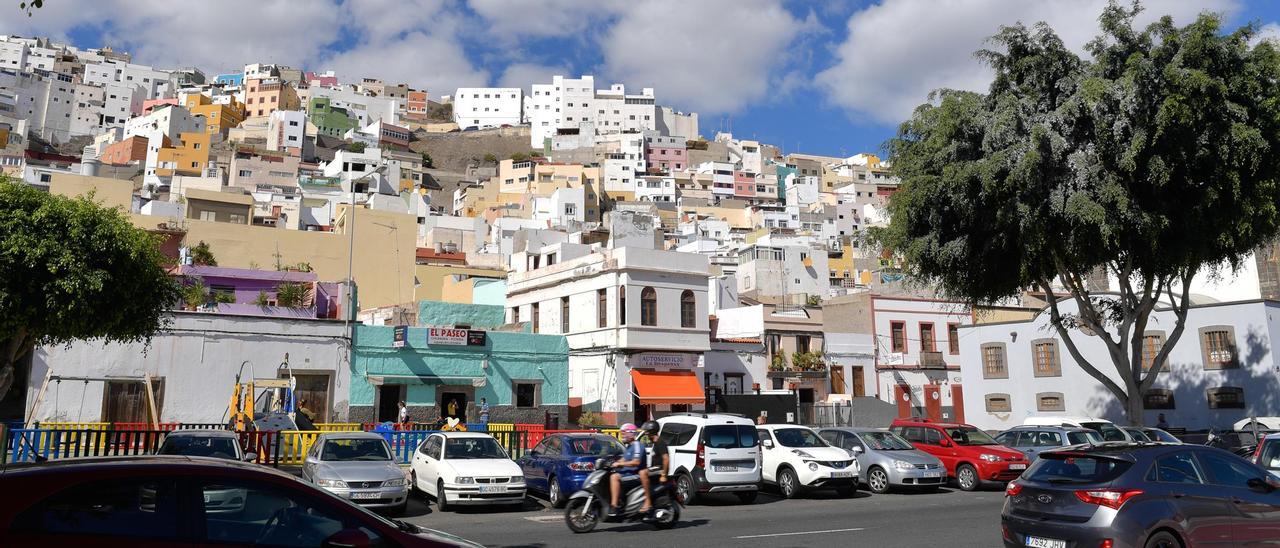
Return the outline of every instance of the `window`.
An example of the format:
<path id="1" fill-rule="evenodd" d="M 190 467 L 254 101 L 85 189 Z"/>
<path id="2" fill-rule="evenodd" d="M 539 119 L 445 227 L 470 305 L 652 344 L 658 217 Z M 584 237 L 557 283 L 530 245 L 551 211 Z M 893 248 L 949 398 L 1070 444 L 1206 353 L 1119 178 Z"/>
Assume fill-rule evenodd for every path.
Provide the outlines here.
<path id="1" fill-rule="evenodd" d="M 540 316 L 539 303 L 534 303 L 531 305 L 532 313 L 532 329 L 533 333 L 540 333 Z"/>
<path id="2" fill-rule="evenodd" d="M 948 335 L 949 353 L 953 355 L 957 355 L 960 353 L 959 336 L 959 324 L 955 323 L 948 323 Z"/>
<path id="3" fill-rule="evenodd" d="M 1151 389 L 1143 393 L 1144 409 L 1175 409 L 1174 395 L 1172 391 L 1167 389 Z"/>
<path id="4" fill-rule="evenodd" d="M 597 290 L 597 308 L 598 328 L 603 328 L 607 327 L 607 290 L 602 288 L 602 289 Z"/>
<path id="5" fill-rule="evenodd" d="M 810 350 L 811 337 L 807 335 L 798 335 L 795 337 L 796 351 L 798 353 L 808 353 Z"/>
<path id="6" fill-rule="evenodd" d="M 646 287 L 642 290 L 641 297 L 641 325 L 646 326 L 657 326 L 657 298 L 656 291 L 651 287 Z"/>
<path id="7" fill-rule="evenodd" d="M 243 482 L 209 479 L 198 483 L 203 492 L 204 538 L 197 538 L 198 543 L 261 544 L 284 547 L 318 546 L 331 535 L 350 526 L 358 528 L 375 542 L 379 542 L 376 533 L 355 523 L 344 523 L 343 516 L 309 499 L 274 487 Z M 307 524 L 302 527 L 278 528 L 269 516 L 282 516 L 279 521 L 287 520 Z"/>
<path id="8" fill-rule="evenodd" d="M 692 328 L 696 327 L 696 300 L 693 292 L 689 290 L 684 290 L 681 295 L 681 326 L 685 328 Z"/>
<path id="9" fill-rule="evenodd" d="M 63 534 L 93 536 L 178 540 L 178 502 L 177 485 L 173 479 L 131 478 L 122 480 L 108 480 L 74 486 L 45 499 L 22 513 L 12 524 L 15 529 L 54 535 Z"/>
<path id="10" fill-rule="evenodd" d="M 520 323 L 520 314 L 519 307 L 511 307 L 511 323 Z"/>
<path id="11" fill-rule="evenodd" d="M 561 323 L 560 328 L 561 333 L 568 333 L 570 329 L 569 314 L 569 299 L 567 296 L 561 298 Z"/>
<path id="12" fill-rule="evenodd" d="M 1204 367 L 1207 370 L 1225 369 L 1238 367 L 1234 330 L 1233 326 L 1210 326 L 1199 329 Z"/>
<path id="13" fill-rule="evenodd" d="M 618 308 L 619 320 L 619 325 L 624 327 L 627 323 L 626 302 L 626 287 L 618 287 L 619 299 L 619 304 Z"/>
<path id="14" fill-rule="evenodd" d="M 1209 474 L 1210 482 L 1214 484 L 1242 489 L 1247 489 L 1249 480 L 1264 477 L 1264 474 L 1254 468 L 1245 461 L 1235 457 L 1207 451 L 1197 453 Z"/>
<path id="15" fill-rule="evenodd" d="M 1214 409 L 1241 409 L 1245 408 L 1245 403 L 1243 395 L 1243 388 L 1237 387 L 1216 387 L 1207 390 L 1209 408 Z"/>
<path id="16" fill-rule="evenodd" d="M 690 442 L 698 430 L 697 426 L 690 424 L 674 422 L 669 422 L 662 425 L 658 438 L 669 446 L 676 447 L 682 446 Z"/>
<path id="17" fill-rule="evenodd" d="M 919 327 L 921 350 L 923 352 L 936 352 L 936 343 L 934 335 L 934 323 L 920 323 Z"/>
<path id="18" fill-rule="evenodd" d="M 987 412 L 998 413 L 1006 413 L 1011 412 L 1011 400 L 1009 394 L 1005 393 L 993 393 L 985 395 L 985 404 Z"/>
<path id="19" fill-rule="evenodd" d="M 1037 410 L 1043 412 L 1058 412 L 1065 411 L 1065 405 L 1062 392 L 1045 392 L 1036 394 L 1037 404 Z"/>
<path id="20" fill-rule="evenodd" d="M 906 347 L 905 322 L 897 321 L 893 321 L 891 324 L 891 338 L 892 352 L 897 353 L 906 353 Z"/>
<path id="21" fill-rule="evenodd" d="M 981 353 L 982 357 L 984 378 L 989 379 L 997 379 L 1008 378 L 1008 370 L 1004 343 L 985 343 L 981 345 Z"/>
<path id="22" fill-rule="evenodd" d="M 513 399 L 514 403 L 517 408 L 530 408 L 537 407 L 538 384 L 529 382 L 513 382 Z"/>
<path id="23" fill-rule="evenodd" d="M 1191 452 L 1179 452 L 1159 458 L 1148 474 L 1146 480 L 1166 483 L 1193 484 L 1204 484 L 1204 475 Z"/>
<path id="24" fill-rule="evenodd" d="M 942 437 L 940 431 L 932 428 L 923 428 L 923 439 L 922 443 L 929 445 L 940 445 Z"/>
<path id="25" fill-rule="evenodd" d="M 1034 375 L 1037 377 L 1048 377 L 1061 376 L 1061 368 L 1057 348 L 1057 342 L 1053 339 L 1040 339 L 1032 341 L 1034 366 Z"/>
<path id="26" fill-rule="evenodd" d="M 1143 337 L 1143 344 L 1141 360 L 1143 372 L 1150 371 L 1156 357 L 1163 347 L 1165 340 L 1165 336 L 1163 332 L 1157 332 L 1147 331 Z M 1160 371 L 1168 371 L 1169 367 L 1167 359 L 1161 363 Z"/>

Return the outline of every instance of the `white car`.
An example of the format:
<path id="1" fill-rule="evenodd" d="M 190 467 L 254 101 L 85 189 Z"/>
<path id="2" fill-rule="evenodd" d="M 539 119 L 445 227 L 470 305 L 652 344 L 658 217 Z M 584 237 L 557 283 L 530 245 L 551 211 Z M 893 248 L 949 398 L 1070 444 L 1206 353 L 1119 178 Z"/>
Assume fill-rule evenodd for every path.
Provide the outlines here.
<path id="1" fill-rule="evenodd" d="M 851 496 L 856 493 L 861 468 L 856 458 L 847 451 L 830 445 L 813 430 L 804 426 L 785 424 L 757 426 L 762 450 L 762 473 L 764 482 L 776 484 L 784 498 L 792 498 L 804 489 L 833 488 L 842 496 Z"/>
<path id="2" fill-rule="evenodd" d="M 413 489 L 423 491 L 435 498 L 439 509 L 444 512 L 454 505 L 486 505 L 523 504 L 526 492 L 526 485 L 522 470 L 492 436 L 482 433 L 456 432 L 443 432 L 430 435 L 418 446 L 411 463 L 410 482 Z"/>
<path id="3" fill-rule="evenodd" d="M 679 413 L 658 419 L 661 428 L 659 436 L 668 446 L 669 471 L 685 504 L 692 504 L 704 493 L 733 493 L 744 503 L 753 503 L 756 499 L 761 478 L 760 463 L 760 451 L 755 424 L 749 419 L 737 415 L 723 414 Z"/>

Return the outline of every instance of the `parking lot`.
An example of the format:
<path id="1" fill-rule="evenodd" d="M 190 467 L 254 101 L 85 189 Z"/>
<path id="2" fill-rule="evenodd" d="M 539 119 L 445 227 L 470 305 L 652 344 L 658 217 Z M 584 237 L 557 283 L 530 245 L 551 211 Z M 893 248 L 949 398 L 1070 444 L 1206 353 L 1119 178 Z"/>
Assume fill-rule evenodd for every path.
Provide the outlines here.
<path id="1" fill-rule="evenodd" d="M 951 547 L 990 547 L 1000 545 L 999 515 L 1004 493 L 997 486 L 974 493 L 949 488 L 930 494 L 894 493 L 874 496 L 861 490 L 853 499 L 842 498 L 828 491 L 808 494 L 787 501 L 768 490 L 754 504 L 744 505 L 731 496 L 707 497 L 704 502 L 683 509 L 679 525 L 664 532 L 644 524 L 605 524 L 591 533 L 575 535 L 564 525 L 563 511 L 547 507 L 541 499 L 528 499 L 522 509 L 466 508 L 442 513 L 420 496 L 412 499 L 405 520 L 419 525 L 445 531 L 488 546 L 649 546 L 823 546 L 854 545 L 884 547 L 946 546 Z"/>

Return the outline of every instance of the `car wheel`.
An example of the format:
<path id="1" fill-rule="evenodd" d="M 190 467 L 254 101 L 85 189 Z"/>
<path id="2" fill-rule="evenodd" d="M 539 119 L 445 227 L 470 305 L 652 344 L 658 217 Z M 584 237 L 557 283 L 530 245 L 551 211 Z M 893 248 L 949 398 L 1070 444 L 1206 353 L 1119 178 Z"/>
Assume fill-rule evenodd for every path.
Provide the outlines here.
<path id="1" fill-rule="evenodd" d="M 744 504 L 750 504 L 754 503 L 757 499 L 758 495 L 758 491 L 745 491 L 736 493 L 737 498 Z"/>
<path id="2" fill-rule="evenodd" d="M 698 497 L 697 490 L 691 475 L 687 474 L 680 474 L 676 479 L 676 491 L 682 503 L 687 506 L 693 504 Z"/>
<path id="3" fill-rule="evenodd" d="M 777 482 L 780 490 L 783 497 L 789 499 L 797 495 L 799 491 L 799 482 L 796 474 L 791 468 L 783 468 L 778 471 L 777 478 Z"/>
<path id="4" fill-rule="evenodd" d="M 555 476 L 550 476 L 548 479 L 549 484 L 548 491 L 548 500 L 554 509 L 562 507 L 564 503 L 563 496 L 561 489 Z"/>
<path id="5" fill-rule="evenodd" d="M 399 505 L 395 507 L 391 510 L 391 515 L 397 517 L 404 516 L 407 512 L 407 508 L 409 500 L 409 496 L 407 494 L 405 500 Z"/>
<path id="6" fill-rule="evenodd" d="M 888 476 L 885 470 L 877 466 L 869 468 L 867 479 L 868 487 L 870 491 L 876 494 L 883 494 L 889 491 L 890 484 Z"/>
<path id="7" fill-rule="evenodd" d="M 973 491 L 977 489 L 980 483 L 976 469 L 972 466 L 968 464 L 962 464 L 957 469 L 956 476 L 959 487 L 965 491 Z"/>
<path id="8" fill-rule="evenodd" d="M 442 512 L 449 511 L 451 507 L 447 500 L 447 496 L 444 487 L 443 481 L 442 480 L 437 483 L 437 492 L 436 497 L 438 510 Z"/>
<path id="9" fill-rule="evenodd" d="M 422 492 L 419 488 L 416 475 L 416 472 L 411 470 L 410 475 L 409 493 L 409 497 L 411 497 L 415 494 L 421 494 Z"/>
<path id="10" fill-rule="evenodd" d="M 1159 531 L 1150 537 L 1143 546 L 1146 548 L 1182 548 L 1183 545 L 1175 535 L 1167 531 Z"/>

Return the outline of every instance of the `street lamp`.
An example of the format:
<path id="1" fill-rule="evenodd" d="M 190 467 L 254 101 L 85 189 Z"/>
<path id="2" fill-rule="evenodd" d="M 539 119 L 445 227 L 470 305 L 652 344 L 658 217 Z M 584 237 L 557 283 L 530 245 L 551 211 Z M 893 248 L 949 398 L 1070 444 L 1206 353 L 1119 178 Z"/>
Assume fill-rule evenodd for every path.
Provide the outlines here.
<path id="1" fill-rule="evenodd" d="M 347 226 L 349 237 L 347 292 L 347 305 L 351 310 L 344 316 L 348 323 L 352 318 L 350 314 L 354 312 L 354 286 L 353 271 L 355 216 L 356 212 L 356 191 L 357 183 L 376 174 L 383 174 L 387 168 L 387 164 L 383 163 L 372 171 L 350 181 L 351 198 L 350 213 Z"/>

